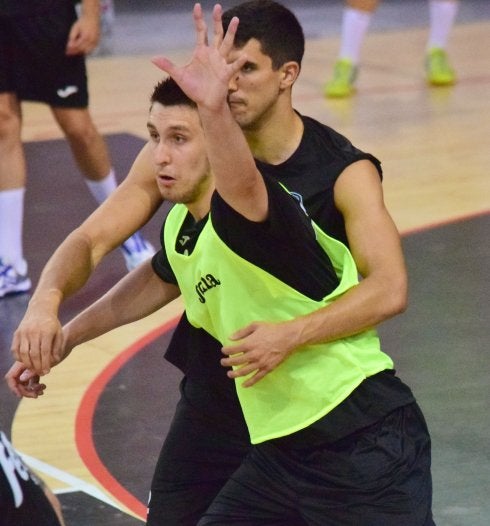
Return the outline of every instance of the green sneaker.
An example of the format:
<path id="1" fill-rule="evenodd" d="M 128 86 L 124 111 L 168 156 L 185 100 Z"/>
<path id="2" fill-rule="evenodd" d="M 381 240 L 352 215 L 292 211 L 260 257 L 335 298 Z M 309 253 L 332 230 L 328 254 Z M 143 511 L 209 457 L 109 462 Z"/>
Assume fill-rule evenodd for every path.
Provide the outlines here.
<path id="1" fill-rule="evenodd" d="M 428 83 L 437 86 L 441 86 L 454 84 L 456 80 L 455 72 L 449 63 L 446 52 L 442 49 L 438 48 L 431 48 L 426 57 L 426 74 Z"/>
<path id="2" fill-rule="evenodd" d="M 342 59 L 335 61 L 333 77 L 325 86 L 324 91 L 326 97 L 333 98 L 341 98 L 351 96 L 354 91 L 354 84 L 357 74 L 357 68 L 349 59 Z"/>

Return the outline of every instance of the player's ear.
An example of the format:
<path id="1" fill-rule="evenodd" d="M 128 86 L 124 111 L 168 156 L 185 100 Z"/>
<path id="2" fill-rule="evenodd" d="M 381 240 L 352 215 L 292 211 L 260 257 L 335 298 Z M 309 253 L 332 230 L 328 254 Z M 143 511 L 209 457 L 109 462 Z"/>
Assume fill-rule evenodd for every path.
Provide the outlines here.
<path id="1" fill-rule="evenodd" d="M 291 61 L 284 63 L 281 67 L 281 88 L 285 89 L 292 86 L 296 80 L 300 72 L 300 68 L 299 64 L 295 61 Z"/>

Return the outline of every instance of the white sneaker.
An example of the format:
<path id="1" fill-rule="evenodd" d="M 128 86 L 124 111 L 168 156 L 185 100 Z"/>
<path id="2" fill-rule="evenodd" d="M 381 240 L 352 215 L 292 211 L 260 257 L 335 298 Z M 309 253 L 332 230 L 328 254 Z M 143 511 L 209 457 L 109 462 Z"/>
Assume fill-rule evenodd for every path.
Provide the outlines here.
<path id="1" fill-rule="evenodd" d="M 142 263 L 150 258 L 155 254 L 155 250 L 151 243 L 144 239 L 142 235 L 138 232 L 136 232 L 121 245 L 121 249 L 123 253 L 128 271 L 132 270 Z"/>
<path id="2" fill-rule="evenodd" d="M 0 258 L 0 299 L 8 295 L 28 292 L 31 288 L 31 281 L 27 275 L 27 265 L 24 261 L 25 272 L 22 274 L 15 268 L 12 265 L 5 263 Z"/>

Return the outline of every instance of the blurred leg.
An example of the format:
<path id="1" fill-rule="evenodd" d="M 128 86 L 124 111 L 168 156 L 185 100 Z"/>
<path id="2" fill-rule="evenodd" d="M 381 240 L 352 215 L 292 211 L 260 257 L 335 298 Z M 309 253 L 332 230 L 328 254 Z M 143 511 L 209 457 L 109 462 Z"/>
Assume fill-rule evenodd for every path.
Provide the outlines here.
<path id="1" fill-rule="evenodd" d="M 338 58 L 334 66 L 334 70 L 332 78 L 325 86 L 325 95 L 328 97 L 346 97 L 352 95 L 354 91 L 354 84 L 357 74 L 362 45 L 370 24 L 373 13 L 379 4 L 379 0 L 349 0 L 344 8 L 343 13 L 341 33 L 341 42 Z"/>

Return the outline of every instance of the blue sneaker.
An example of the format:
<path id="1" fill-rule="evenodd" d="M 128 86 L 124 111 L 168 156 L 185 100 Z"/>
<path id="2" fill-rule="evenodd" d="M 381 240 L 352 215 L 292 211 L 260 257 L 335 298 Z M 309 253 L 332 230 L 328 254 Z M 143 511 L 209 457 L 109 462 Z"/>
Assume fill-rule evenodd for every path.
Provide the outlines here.
<path id="1" fill-rule="evenodd" d="M 3 262 L 0 258 L 0 299 L 8 295 L 23 293 L 28 292 L 31 288 L 31 281 L 27 275 L 27 265 L 25 261 L 23 261 L 24 273 L 21 272 L 13 266 Z"/>
<path id="2" fill-rule="evenodd" d="M 150 258 L 155 254 L 155 250 L 151 243 L 144 239 L 142 235 L 138 232 L 136 232 L 121 245 L 121 249 L 123 253 L 128 271 L 132 270 L 142 263 Z"/>

